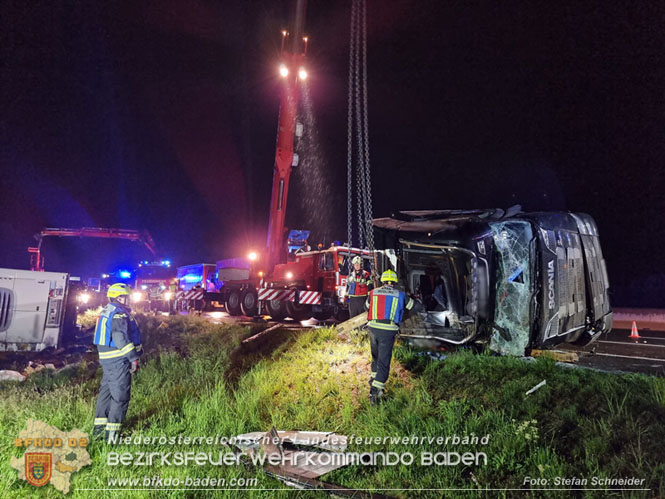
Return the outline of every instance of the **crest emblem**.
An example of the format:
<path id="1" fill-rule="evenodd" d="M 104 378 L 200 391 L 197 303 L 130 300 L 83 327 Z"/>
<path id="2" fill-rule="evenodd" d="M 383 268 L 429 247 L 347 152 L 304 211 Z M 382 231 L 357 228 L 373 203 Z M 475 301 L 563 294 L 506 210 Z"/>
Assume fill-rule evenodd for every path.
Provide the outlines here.
<path id="1" fill-rule="evenodd" d="M 25 459 L 25 475 L 28 482 L 34 486 L 40 487 L 48 483 L 51 477 L 52 469 L 52 453 L 26 453 L 24 457 Z"/>

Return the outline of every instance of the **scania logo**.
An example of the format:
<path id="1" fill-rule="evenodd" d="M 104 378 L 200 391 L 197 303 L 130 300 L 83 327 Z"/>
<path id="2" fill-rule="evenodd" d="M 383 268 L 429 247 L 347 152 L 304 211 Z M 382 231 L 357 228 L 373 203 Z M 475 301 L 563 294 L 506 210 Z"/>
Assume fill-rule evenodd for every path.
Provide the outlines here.
<path id="1" fill-rule="evenodd" d="M 554 265 L 554 260 L 548 261 L 548 268 L 547 272 L 548 276 L 548 306 L 551 311 L 555 308 L 555 301 L 554 278 L 555 274 Z"/>

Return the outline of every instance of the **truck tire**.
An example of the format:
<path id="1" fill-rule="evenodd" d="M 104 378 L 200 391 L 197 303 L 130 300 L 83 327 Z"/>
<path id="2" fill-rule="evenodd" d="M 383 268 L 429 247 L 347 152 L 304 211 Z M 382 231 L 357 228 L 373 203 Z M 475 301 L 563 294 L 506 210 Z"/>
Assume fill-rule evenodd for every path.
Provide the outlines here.
<path id="1" fill-rule="evenodd" d="M 286 308 L 287 316 L 297 321 L 299 321 L 311 318 L 312 314 L 311 306 L 309 305 L 296 304 L 295 302 L 286 302 Z"/>
<path id="2" fill-rule="evenodd" d="M 333 313 L 333 312 L 332 308 L 328 307 L 322 307 L 324 308 L 320 311 L 313 311 L 313 317 L 316 319 L 320 321 L 324 321 L 330 319 Z"/>
<path id="3" fill-rule="evenodd" d="M 280 300 L 268 300 L 264 303 L 266 303 L 266 308 L 268 315 L 270 315 L 272 319 L 277 320 L 283 320 L 286 316 L 286 310 L 284 302 Z"/>
<path id="4" fill-rule="evenodd" d="M 241 306 L 242 314 L 249 317 L 255 317 L 258 313 L 258 298 L 256 290 L 252 289 L 246 289 L 241 296 Z"/>
<path id="5" fill-rule="evenodd" d="M 343 307 L 339 305 L 335 305 L 333 311 L 333 317 L 338 321 L 343 322 L 349 319 L 349 311 L 347 307 Z"/>
<path id="6" fill-rule="evenodd" d="M 240 291 L 235 289 L 229 291 L 225 302 L 225 306 L 228 313 L 232 316 L 237 316 L 242 313 L 241 306 L 241 298 Z"/>

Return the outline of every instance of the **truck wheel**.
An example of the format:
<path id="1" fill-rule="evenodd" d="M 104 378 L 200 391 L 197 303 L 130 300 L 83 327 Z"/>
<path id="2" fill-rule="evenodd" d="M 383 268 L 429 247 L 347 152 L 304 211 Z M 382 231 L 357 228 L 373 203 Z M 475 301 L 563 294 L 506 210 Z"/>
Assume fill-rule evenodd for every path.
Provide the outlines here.
<path id="1" fill-rule="evenodd" d="M 267 311 L 271 318 L 275 320 L 283 320 L 286 316 L 286 311 L 284 302 L 280 300 L 269 300 L 265 302 Z"/>
<path id="2" fill-rule="evenodd" d="M 311 305 L 296 304 L 295 302 L 286 302 L 286 311 L 288 316 L 297 321 L 308 319 L 312 316 Z"/>
<path id="3" fill-rule="evenodd" d="M 336 304 L 333 310 L 333 317 L 338 321 L 343 322 L 349 319 L 350 317 L 348 308 L 337 305 Z"/>
<path id="4" fill-rule="evenodd" d="M 313 313 L 313 317 L 319 321 L 323 321 L 327 320 L 331 318 L 333 312 L 331 308 L 327 307 L 325 307 L 320 311 L 314 311 Z"/>
<path id="5" fill-rule="evenodd" d="M 225 302 L 225 306 L 228 313 L 232 316 L 237 316 L 241 314 L 241 299 L 239 290 L 231 290 L 228 294 Z"/>
<path id="6" fill-rule="evenodd" d="M 252 289 L 247 289 L 242 293 L 241 300 L 241 308 L 243 315 L 250 317 L 256 316 L 258 312 L 258 299 L 256 290 Z"/>

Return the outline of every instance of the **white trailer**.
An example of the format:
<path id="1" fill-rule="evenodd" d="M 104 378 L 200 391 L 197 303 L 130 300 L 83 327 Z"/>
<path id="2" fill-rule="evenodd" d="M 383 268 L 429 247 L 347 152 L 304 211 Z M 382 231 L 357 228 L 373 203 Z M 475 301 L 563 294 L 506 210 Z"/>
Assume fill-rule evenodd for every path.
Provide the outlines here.
<path id="1" fill-rule="evenodd" d="M 68 273 L 30 271 L 0 268 L 0 351 L 40 351 L 50 347 L 57 347 L 62 338 L 70 279 Z"/>

